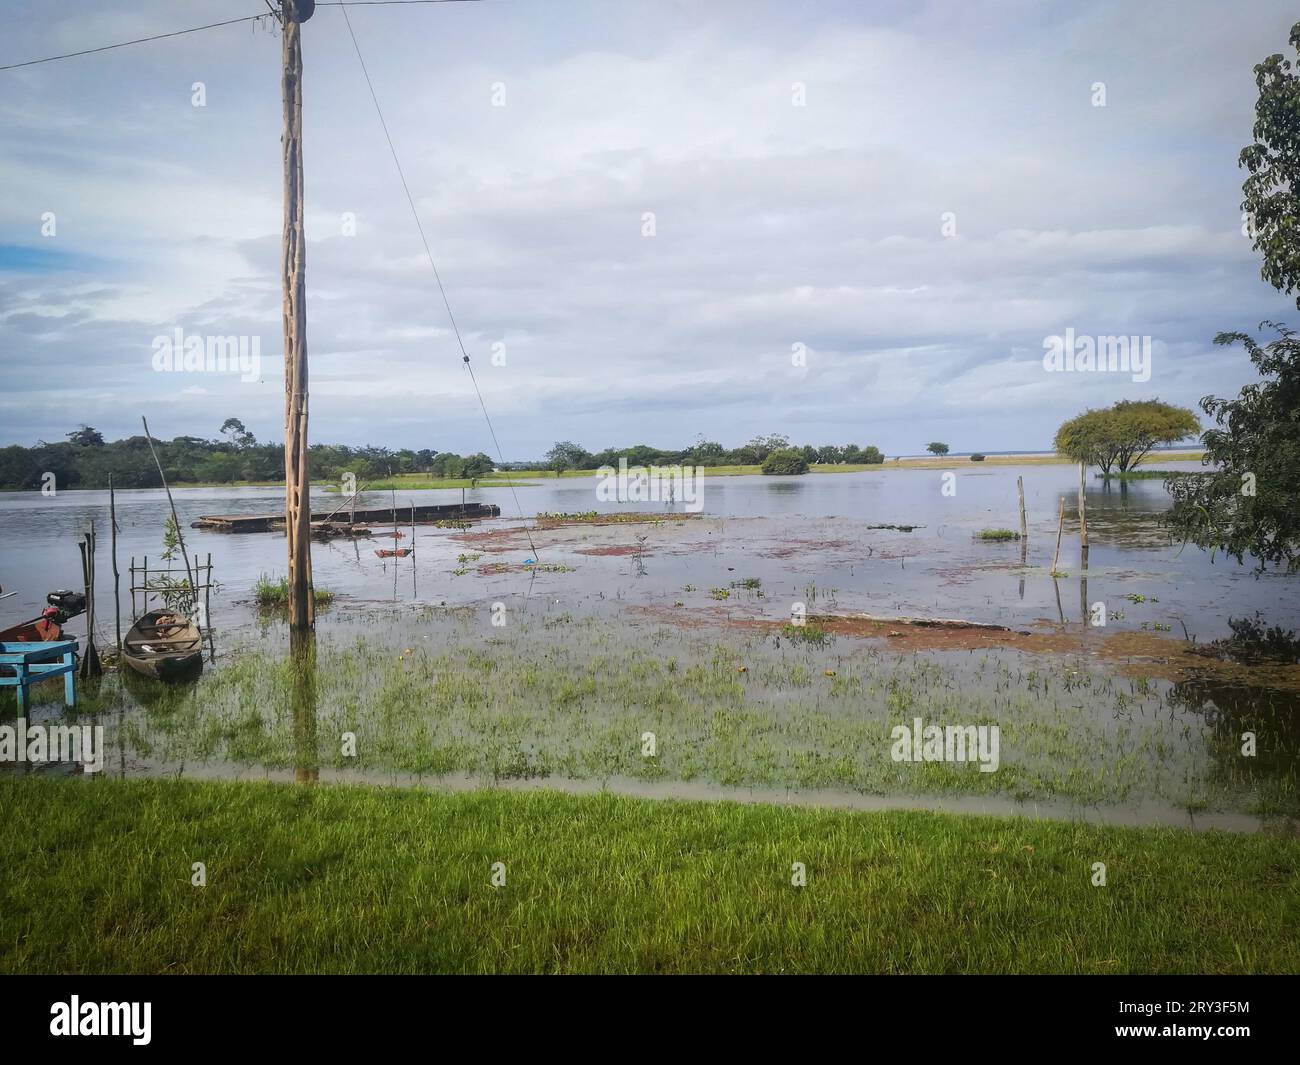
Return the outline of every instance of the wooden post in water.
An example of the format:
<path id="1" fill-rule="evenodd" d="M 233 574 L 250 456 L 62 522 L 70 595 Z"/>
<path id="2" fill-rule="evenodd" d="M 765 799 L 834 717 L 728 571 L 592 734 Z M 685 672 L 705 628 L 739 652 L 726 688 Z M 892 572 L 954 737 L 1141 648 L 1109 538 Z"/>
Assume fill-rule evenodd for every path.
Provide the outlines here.
<path id="1" fill-rule="evenodd" d="M 1023 477 L 1018 475 L 1017 482 L 1020 519 L 1020 526 L 1021 568 L 1018 589 L 1020 599 L 1024 599 L 1025 589 L 1025 568 L 1027 564 L 1027 519 L 1024 494 Z"/>
<path id="2" fill-rule="evenodd" d="M 89 533 L 84 534 L 80 547 L 82 559 L 86 604 L 85 612 L 87 628 L 86 645 L 80 668 L 80 675 L 83 679 L 102 676 L 102 668 L 94 641 L 95 630 L 94 583 L 94 549 L 95 539 L 93 521 Z"/>
<path id="3" fill-rule="evenodd" d="M 209 642 L 210 662 L 215 662 L 215 647 L 213 630 L 210 613 L 210 595 L 212 583 L 212 567 L 211 554 L 209 551 L 206 562 L 206 579 L 204 583 L 205 600 L 204 605 L 204 620 Z"/>
<path id="4" fill-rule="evenodd" d="M 168 482 L 154 446 L 151 434 L 147 424 L 147 419 L 142 416 L 142 422 L 151 453 L 154 459 L 169 502 L 172 521 L 185 565 L 189 589 L 190 615 L 196 614 L 197 600 L 197 587 L 181 528 Z"/>
<path id="5" fill-rule="evenodd" d="M 305 630 L 314 626 L 314 601 L 311 566 L 310 509 L 310 484 L 308 474 L 308 368 L 306 338 L 305 239 L 302 215 L 304 192 L 302 145 L 302 63 L 300 25 L 314 13 L 314 0 L 280 0 L 282 31 L 282 70 L 284 205 L 282 260 L 285 412 L 285 502 L 289 592 L 288 609 L 290 630 Z"/>
<path id="6" fill-rule="evenodd" d="M 1058 533 L 1052 567 L 1052 573 L 1054 577 L 1058 572 L 1058 563 L 1063 530 L 1064 498 L 1063 496 L 1059 499 L 1058 522 Z"/>
<path id="7" fill-rule="evenodd" d="M 1079 463 L 1079 481 L 1078 504 L 1080 527 L 1081 561 L 1081 568 L 1085 571 L 1088 567 L 1089 543 L 1087 525 L 1085 487 L 1085 477 L 1086 467 L 1084 463 Z"/>
<path id="8" fill-rule="evenodd" d="M 114 580 L 114 604 L 116 651 L 120 665 L 122 646 L 120 623 L 120 582 L 116 548 L 116 536 L 117 526 L 115 512 L 115 493 L 112 472 L 109 476 L 110 506 L 110 544 L 112 571 Z"/>

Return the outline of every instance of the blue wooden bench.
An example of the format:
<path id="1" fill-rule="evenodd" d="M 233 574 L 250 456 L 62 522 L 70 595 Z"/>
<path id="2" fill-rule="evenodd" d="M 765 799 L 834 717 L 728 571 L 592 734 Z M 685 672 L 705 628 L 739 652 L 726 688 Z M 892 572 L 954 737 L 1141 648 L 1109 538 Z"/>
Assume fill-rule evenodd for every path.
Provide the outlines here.
<path id="1" fill-rule="evenodd" d="M 0 642 L 0 686 L 16 686 L 18 712 L 24 714 L 28 701 L 28 686 L 38 681 L 64 675 L 65 704 L 69 709 L 75 706 L 76 639 L 47 642 Z"/>

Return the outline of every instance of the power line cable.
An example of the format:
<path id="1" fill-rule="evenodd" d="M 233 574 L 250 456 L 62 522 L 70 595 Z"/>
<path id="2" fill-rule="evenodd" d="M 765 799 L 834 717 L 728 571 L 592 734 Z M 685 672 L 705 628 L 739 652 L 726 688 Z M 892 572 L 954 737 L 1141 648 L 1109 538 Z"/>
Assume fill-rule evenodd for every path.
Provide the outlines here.
<path id="1" fill-rule="evenodd" d="M 361 6 L 396 6 L 412 4 L 425 4 L 463 2 L 482 2 L 482 0 L 322 0 L 315 5 L 319 7 L 333 6 L 338 7 Z"/>
<path id="2" fill-rule="evenodd" d="M 339 3 L 365 79 L 417 228 L 437 284 L 465 366 L 468 371 L 486 421 L 489 432 L 503 467 L 505 459 L 458 327 L 417 209 L 387 125 L 347 12 L 348 3 Z M 521 521 L 526 521 L 513 482 L 510 489 Z M 539 556 L 530 531 L 525 526 L 525 532 L 535 559 Z"/>
<path id="3" fill-rule="evenodd" d="M 271 17 L 279 17 L 277 12 L 273 9 L 265 13 L 217 22 L 200 26 L 52 56 L 0 66 L 0 71 L 16 69 L 112 50 L 138 44 L 185 35 L 215 28 Z M 330 0 L 315 5 L 319 7 L 330 6 L 392 6 L 416 4 L 477 2 L 482 0 Z"/>
<path id="4" fill-rule="evenodd" d="M 175 31 L 63 54 L 1 66 L 0 71 L 22 68 L 74 57 L 92 54 L 125 47 L 136 44 L 160 40 L 203 31 L 210 29 L 271 17 L 269 14 L 263 13 L 209 24 L 182 30 Z"/>

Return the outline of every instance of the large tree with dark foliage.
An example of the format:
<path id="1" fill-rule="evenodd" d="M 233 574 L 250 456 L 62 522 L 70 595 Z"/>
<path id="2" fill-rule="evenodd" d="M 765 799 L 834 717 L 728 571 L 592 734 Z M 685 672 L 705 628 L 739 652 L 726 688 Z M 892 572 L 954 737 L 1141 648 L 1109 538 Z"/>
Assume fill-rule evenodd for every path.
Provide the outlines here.
<path id="1" fill-rule="evenodd" d="M 1218 466 L 1215 472 L 1171 479 L 1166 483 L 1176 503 L 1167 520 L 1182 538 L 1206 548 L 1222 550 L 1241 564 L 1247 554 L 1254 555 L 1261 570 L 1268 564 L 1284 565 L 1291 572 L 1300 571 L 1300 343 L 1292 331 L 1275 323 L 1264 323 L 1278 331 L 1279 338 L 1263 347 L 1247 334 L 1225 333 L 1216 337 L 1216 344 L 1243 344 L 1262 380 L 1245 387 L 1234 400 L 1205 396 L 1200 405 L 1216 424 L 1202 435 L 1206 462 Z"/>
<path id="2" fill-rule="evenodd" d="M 1276 331 L 1277 339 L 1263 345 L 1241 332 L 1220 333 L 1215 342 L 1222 345 L 1243 344 L 1261 380 L 1245 387 L 1234 401 L 1207 396 L 1200 403 L 1216 424 L 1203 435 L 1207 464 L 1217 464 L 1217 471 L 1166 482 L 1176 502 L 1167 520 L 1178 535 L 1203 547 L 1222 550 L 1240 562 L 1252 554 L 1261 570 L 1271 563 L 1300 572 L 1300 343 L 1292 330 L 1271 321 L 1260 326 Z M 1287 295 L 1300 288 L 1300 77 L 1292 60 L 1275 53 L 1254 68 L 1259 91 L 1252 143 L 1240 153 L 1239 164 L 1248 171 L 1241 205 L 1262 260 L 1262 277 Z M 1289 34 L 1289 45 L 1300 54 L 1300 25 L 1296 23 Z"/>

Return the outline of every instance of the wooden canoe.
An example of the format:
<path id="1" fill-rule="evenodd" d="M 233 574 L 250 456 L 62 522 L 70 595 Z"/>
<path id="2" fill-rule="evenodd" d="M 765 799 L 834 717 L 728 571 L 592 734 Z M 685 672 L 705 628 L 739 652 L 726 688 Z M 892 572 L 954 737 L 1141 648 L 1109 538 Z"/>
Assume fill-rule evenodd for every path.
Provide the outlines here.
<path id="1" fill-rule="evenodd" d="M 123 639 L 123 658 L 131 668 L 142 675 L 165 681 L 190 679 L 202 671 L 202 641 L 198 627 L 185 614 L 169 610 L 157 610 L 147 613 L 134 623 Z"/>

